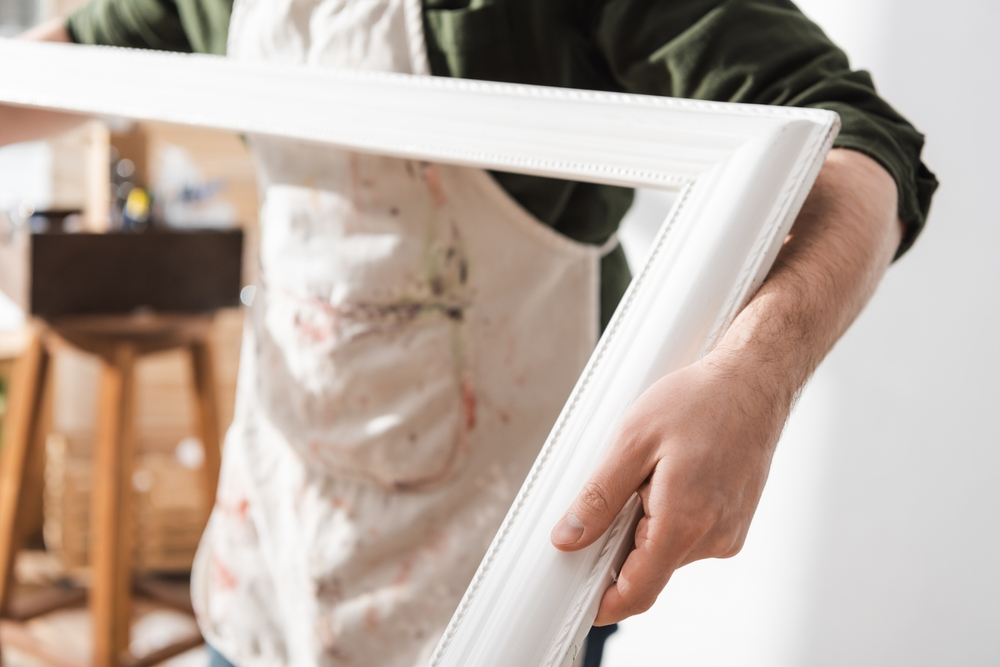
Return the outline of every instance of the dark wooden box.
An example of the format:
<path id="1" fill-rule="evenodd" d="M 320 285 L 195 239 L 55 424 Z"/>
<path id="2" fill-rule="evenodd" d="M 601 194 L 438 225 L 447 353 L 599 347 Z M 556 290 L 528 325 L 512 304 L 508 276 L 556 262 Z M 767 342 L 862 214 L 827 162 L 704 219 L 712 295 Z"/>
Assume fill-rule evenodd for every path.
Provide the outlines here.
<path id="1" fill-rule="evenodd" d="M 39 233 L 8 239 L 0 248 L 0 288 L 30 313 L 47 318 L 77 315 L 124 314 L 144 310 L 175 313 L 197 313 L 238 305 L 241 286 L 242 230 L 172 230 L 137 233 L 114 232 L 101 234 L 78 233 Z"/>

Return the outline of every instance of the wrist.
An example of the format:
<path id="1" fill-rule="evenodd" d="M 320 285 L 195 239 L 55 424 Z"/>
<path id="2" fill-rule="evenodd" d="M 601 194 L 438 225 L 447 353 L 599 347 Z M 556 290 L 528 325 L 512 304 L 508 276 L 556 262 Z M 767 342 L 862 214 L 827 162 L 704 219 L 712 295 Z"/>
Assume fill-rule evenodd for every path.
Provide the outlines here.
<path id="1" fill-rule="evenodd" d="M 717 381 L 743 387 L 749 393 L 744 399 L 758 416 L 770 411 L 786 417 L 794 398 L 818 364 L 868 300 L 882 276 L 899 240 L 895 185 L 888 173 L 870 158 L 850 150 L 834 150 L 829 156 L 768 278 L 702 363 Z"/>
<path id="2" fill-rule="evenodd" d="M 790 410 L 791 405 L 805 378 L 800 377 L 801 368 L 796 366 L 794 350 L 783 350 L 773 341 L 762 341 L 749 334 L 734 341 L 728 336 L 700 361 L 711 382 L 736 401 L 742 414 L 751 420 L 765 420 L 783 422 Z"/>

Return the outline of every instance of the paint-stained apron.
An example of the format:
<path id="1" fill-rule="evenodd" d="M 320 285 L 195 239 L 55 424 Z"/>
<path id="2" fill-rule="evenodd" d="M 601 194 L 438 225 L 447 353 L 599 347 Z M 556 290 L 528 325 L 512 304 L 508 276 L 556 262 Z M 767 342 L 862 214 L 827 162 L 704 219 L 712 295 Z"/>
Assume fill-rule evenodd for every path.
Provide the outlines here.
<path id="1" fill-rule="evenodd" d="M 333 665 L 415 667 L 425 662 L 457 605 L 597 340 L 599 250 L 564 238 L 531 217 L 483 171 L 344 152 L 300 142 L 257 136 L 250 138 L 262 192 L 261 279 L 244 338 L 235 419 L 226 439 L 218 499 L 196 561 L 193 589 L 198 618 L 208 642 L 239 667 Z M 428 74 L 419 0 L 236 0 L 229 37 L 229 57 L 311 66 Z"/>

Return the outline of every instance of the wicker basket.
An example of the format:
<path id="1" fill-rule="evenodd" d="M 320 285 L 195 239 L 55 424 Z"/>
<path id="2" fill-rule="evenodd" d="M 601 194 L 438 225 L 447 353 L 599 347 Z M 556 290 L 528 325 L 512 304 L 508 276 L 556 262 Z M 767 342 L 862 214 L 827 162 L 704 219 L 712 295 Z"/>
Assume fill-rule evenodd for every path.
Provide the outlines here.
<path id="1" fill-rule="evenodd" d="M 200 469 L 187 468 L 174 457 L 159 452 L 140 456 L 133 478 L 135 497 L 133 567 L 138 572 L 181 572 L 190 570 L 207 512 Z M 89 561 L 91 462 L 88 458 L 73 454 L 67 438 L 59 433 L 48 436 L 46 445 L 45 514 L 44 536 L 47 548 L 58 555 L 64 567 L 71 572 L 85 568 Z"/>

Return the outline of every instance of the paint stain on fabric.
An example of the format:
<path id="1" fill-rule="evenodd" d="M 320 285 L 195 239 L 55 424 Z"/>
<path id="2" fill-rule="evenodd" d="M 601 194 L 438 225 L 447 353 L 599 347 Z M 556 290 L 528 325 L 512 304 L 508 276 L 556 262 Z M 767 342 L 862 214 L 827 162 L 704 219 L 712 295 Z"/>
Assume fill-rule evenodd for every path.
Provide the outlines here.
<path id="1" fill-rule="evenodd" d="M 401 564 L 394 581 L 394 585 L 398 587 L 404 585 L 409 581 L 413 568 L 412 561 L 406 560 Z"/>
<path id="2" fill-rule="evenodd" d="M 432 555 L 437 556 L 443 555 L 447 550 L 448 541 L 446 533 L 442 530 L 438 528 L 434 528 L 429 531 L 427 539 L 422 548 Z"/>
<path id="3" fill-rule="evenodd" d="M 349 664 L 353 662 L 349 653 L 339 646 L 339 639 L 342 633 L 340 622 L 334 614 L 327 614 L 317 618 L 316 629 L 316 635 L 320 642 L 326 655 L 333 659 L 340 664 Z"/>
<path id="4" fill-rule="evenodd" d="M 447 201 L 439 169 L 435 164 L 425 162 L 421 164 L 421 173 L 429 193 L 434 204 L 437 208 L 441 208 L 446 205 Z"/>
<path id="5" fill-rule="evenodd" d="M 212 582 L 217 590 L 235 590 L 238 585 L 238 581 L 235 576 L 217 556 L 214 556 L 212 560 Z"/>
<path id="6" fill-rule="evenodd" d="M 463 410 L 465 418 L 465 426 L 467 431 L 471 431 L 475 428 L 476 422 L 477 400 L 476 390 L 467 379 L 462 385 L 462 392 Z"/>
<path id="7" fill-rule="evenodd" d="M 371 607 L 366 610 L 364 618 L 366 629 L 370 631 L 374 631 L 377 630 L 380 624 L 380 618 L 377 609 Z"/>
<path id="8" fill-rule="evenodd" d="M 316 317 L 314 312 L 306 311 L 301 311 L 295 314 L 294 324 L 300 336 L 306 341 L 312 343 L 319 343 L 328 340 L 335 335 L 336 319 L 331 317 Z"/>
<path id="9" fill-rule="evenodd" d="M 343 586 L 341 580 L 337 578 L 331 578 L 317 583 L 315 587 L 316 597 L 326 603 L 337 603 L 343 599 Z"/>
<path id="10" fill-rule="evenodd" d="M 233 503 L 228 503 L 221 500 L 216 500 L 215 507 L 225 514 L 233 515 L 243 521 L 248 519 L 250 504 L 248 499 L 243 498 L 238 501 Z"/>
<path id="11" fill-rule="evenodd" d="M 404 299 L 391 303 L 377 303 L 347 302 L 335 305 L 317 300 L 304 300 L 294 318 L 294 325 L 302 343 L 306 345 L 324 344 L 330 341 L 348 342 L 373 334 L 391 334 L 426 314 L 442 313 L 451 320 L 462 321 L 464 310 L 469 306 L 468 297 L 460 294 L 454 294 L 442 287 L 442 294 L 431 294 L 427 300 Z"/>

